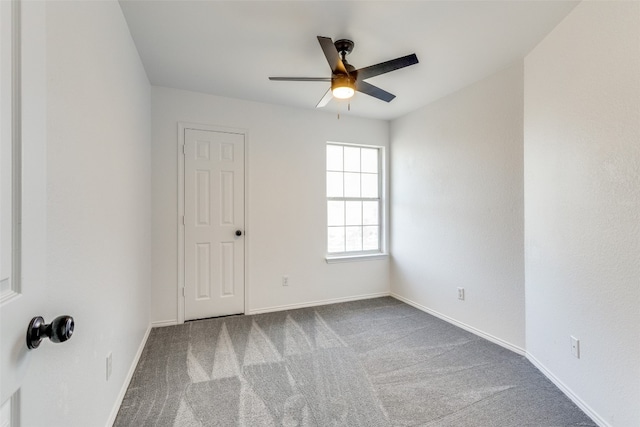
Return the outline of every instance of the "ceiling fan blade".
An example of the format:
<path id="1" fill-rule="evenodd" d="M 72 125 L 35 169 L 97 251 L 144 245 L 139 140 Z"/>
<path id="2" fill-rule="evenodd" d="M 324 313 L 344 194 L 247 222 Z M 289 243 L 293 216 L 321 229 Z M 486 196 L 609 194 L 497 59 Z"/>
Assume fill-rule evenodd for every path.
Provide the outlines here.
<path id="1" fill-rule="evenodd" d="M 333 97 L 331 88 L 330 87 L 326 93 L 325 93 L 323 97 L 318 103 L 316 106 L 316 108 L 321 108 L 325 106 L 331 101 Z"/>
<path id="2" fill-rule="evenodd" d="M 326 58 L 333 73 L 349 74 L 348 73 L 332 40 L 328 37 L 316 36 L 319 42 Z"/>
<path id="3" fill-rule="evenodd" d="M 356 84 L 356 90 L 376 98 L 384 101 L 389 102 L 395 98 L 396 96 L 388 92 L 387 92 L 380 88 L 369 83 L 362 81 L 358 81 Z"/>
<path id="4" fill-rule="evenodd" d="M 415 64 L 419 62 L 417 57 L 414 53 L 406 56 L 363 68 L 357 70 L 357 77 L 358 81 L 386 73 Z"/>
<path id="5" fill-rule="evenodd" d="M 301 81 L 308 82 L 306 81 L 315 82 L 331 82 L 331 78 L 329 77 L 269 77 L 269 80 L 276 81 Z"/>

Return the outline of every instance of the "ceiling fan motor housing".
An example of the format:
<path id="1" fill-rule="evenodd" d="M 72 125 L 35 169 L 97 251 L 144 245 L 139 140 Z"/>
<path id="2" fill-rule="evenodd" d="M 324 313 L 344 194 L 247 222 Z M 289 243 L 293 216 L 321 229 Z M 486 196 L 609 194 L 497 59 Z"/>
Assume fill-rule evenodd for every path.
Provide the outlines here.
<path id="1" fill-rule="evenodd" d="M 336 87 L 342 87 L 346 86 L 355 87 L 355 82 L 356 80 L 354 76 L 341 74 L 335 74 L 332 78 L 332 89 Z"/>

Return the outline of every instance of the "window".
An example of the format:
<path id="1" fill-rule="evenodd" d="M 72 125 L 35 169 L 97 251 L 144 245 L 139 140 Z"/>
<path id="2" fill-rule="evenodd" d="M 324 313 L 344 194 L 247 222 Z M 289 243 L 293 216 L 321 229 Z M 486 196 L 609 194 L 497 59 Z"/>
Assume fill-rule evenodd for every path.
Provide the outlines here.
<path id="1" fill-rule="evenodd" d="M 382 250 L 382 198 L 381 149 L 376 147 L 361 146 L 333 143 L 327 143 L 327 156 L 327 251 L 329 256 L 347 256 L 373 254 L 380 254 Z"/>

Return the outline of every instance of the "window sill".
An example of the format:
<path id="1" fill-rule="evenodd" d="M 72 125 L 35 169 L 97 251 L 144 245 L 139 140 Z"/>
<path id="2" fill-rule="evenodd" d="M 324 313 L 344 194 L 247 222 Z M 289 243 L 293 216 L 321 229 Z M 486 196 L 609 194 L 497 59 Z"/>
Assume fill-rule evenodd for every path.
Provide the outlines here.
<path id="1" fill-rule="evenodd" d="M 349 262 L 358 261 L 366 261 L 388 259 L 388 253 L 376 253 L 374 254 L 353 255 L 331 256 L 327 256 L 325 259 L 328 264 Z"/>

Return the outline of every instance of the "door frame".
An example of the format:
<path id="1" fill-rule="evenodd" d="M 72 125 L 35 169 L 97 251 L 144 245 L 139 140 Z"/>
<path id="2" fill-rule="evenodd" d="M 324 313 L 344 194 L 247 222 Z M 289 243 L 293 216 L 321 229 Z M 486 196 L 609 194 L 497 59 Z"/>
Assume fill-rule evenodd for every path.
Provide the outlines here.
<path id="1" fill-rule="evenodd" d="M 244 243 L 244 313 L 248 313 L 249 305 L 249 276 L 248 267 L 250 234 L 246 234 L 249 227 L 248 211 L 249 201 L 248 193 L 249 149 L 248 129 L 184 122 L 178 122 L 177 155 L 178 162 L 177 215 L 178 250 L 177 269 L 178 273 L 176 293 L 177 297 L 177 323 L 182 325 L 185 321 L 185 298 L 184 294 L 185 284 L 185 225 L 183 221 L 185 213 L 185 131 L 188 129 L 202 131 L 209 131 L 244 135 L 244 186 L 243 190 L 244 212 L 244 229 L 243 233 Z"/>

